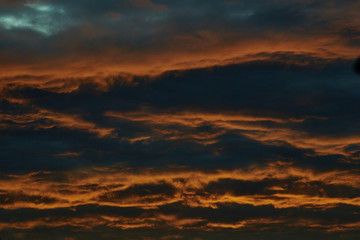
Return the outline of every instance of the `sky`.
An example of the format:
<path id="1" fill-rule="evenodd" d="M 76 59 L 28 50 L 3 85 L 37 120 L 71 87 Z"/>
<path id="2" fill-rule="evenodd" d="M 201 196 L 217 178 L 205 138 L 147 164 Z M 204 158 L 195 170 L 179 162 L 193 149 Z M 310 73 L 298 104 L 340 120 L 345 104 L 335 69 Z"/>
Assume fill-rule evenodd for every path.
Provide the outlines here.
<path id="1" fill-rule="evenodd" d="M 0 0 L 0 240 L 177 240 L 303 240 L 334 239 L 354 240 L 360 238 L 360 76 L 354 70 L 354 63 L 360 54 L 360 1 L 353 0 L 97 0 Z"/>

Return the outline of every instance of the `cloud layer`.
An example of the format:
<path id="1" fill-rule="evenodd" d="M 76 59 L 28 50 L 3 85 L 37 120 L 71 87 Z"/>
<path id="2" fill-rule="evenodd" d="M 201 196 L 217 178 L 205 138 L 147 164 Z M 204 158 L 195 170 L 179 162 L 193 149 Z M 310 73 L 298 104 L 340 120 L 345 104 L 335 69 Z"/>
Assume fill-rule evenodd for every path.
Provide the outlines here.
<path id="1" fill-rule="evenodd" d="M 50 234 L 54 240 L 107 239 L 194 239 L 358 239 L 360 226 L 360 178 L 359 165 L 360 154 L 359 76 L 352 70 L 359 46 L 359 1 L 168 1 L 164 0 L 84 1 L 0 1 L 0 238 L 5 239 L 49 239 Z"/>
<path id="2" fill-rule="evenodd" d="M 360 4 L 356 1 L 296 1 L 220 1 L 184 1 L 180 2 L 140 0 L 108 1 L 101 3 L 94 1 L 39 1 L 2 1 L 0 12 L 1 40 L 0 44 L 2 76 L 25 75 L 31 73 L 37 75 L 54 75 L 58 77 L 85 77 L 100 74 L 111 75 L 115 73 L 125 72 L 135 74 L 157 74 L 167 70 L 184 69 L 191 67 L 203 67 L 231 62 L 235 63 L 258 57 L 261 52 L 293 51 L 313 54 L 325 58 L 354 58 L 359 44 L 359 18 L 357 12 Z"/>

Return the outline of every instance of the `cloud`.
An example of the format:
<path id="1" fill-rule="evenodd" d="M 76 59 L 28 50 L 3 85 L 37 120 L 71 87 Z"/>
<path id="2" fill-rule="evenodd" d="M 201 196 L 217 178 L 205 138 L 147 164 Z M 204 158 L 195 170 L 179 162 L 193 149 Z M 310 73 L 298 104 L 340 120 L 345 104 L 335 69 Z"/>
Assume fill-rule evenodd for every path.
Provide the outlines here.
<path id="1" fill-rule="evenodd" d="M 317 209 L 324 209 L 333 208 L 344 203 L 355 207 L 360 205 L 359 192 L 360 187 L 357 180 L 359 176 L 356 171 L 338 171 L 316 172 L 310 169 L 302 169 L 280 164 L 266 167 L 262 165 L 236 169 L 236 170 L 199 171 L 183 168 L 145 169 L 119 167 L 115 166 L 96 169 L 87 169 L 69 170 L 61 172 L 36 172 L 29 174 L 13 175 L 1 180 L 1 207 L 7 209 L 16 209 L 25 208 L 44 209 L 71 208 L 82 205 L 95 204 L 102 206 L 131 207 L 146 209 L 156 209 L 169 204 L 176 203 L 192 208 L 203 207 L 217 209 L 222 204 L 246 204 L 256 206 L 270 205 L 274 208 L 279 209 L 305 207 Z"/>
<path id="2" fill-rule="evenodd" d="M 12 150 L 2 152 L 5 171 L 20 170 L 24 164 L 23 153 L 33 160 L 32 170 L 49 170 L 69 168 L 75 166 L 104 165 L 118 163 L 134 166 L 166 166 L 174 164 L 199 168 L 227 168 L 248 166 L 253 163 L 263 164 L 280 160 L 299 166 L 320 169 L 350 169 L 356 166 L 358 157 L 356 147 L 360 141 L 357 135 L 357 116 L 354 112 L 359 97 L 356 91 L 358 84 L 357 77 L 351 70 L 351 61 L 330 61 L 287 53 L 277 53 L 265 61 L 256 61 L 240 64 L 201 69 L 168 72 L 155 77 L 145 76 L 116 76 L 110 77 L 55 79 L 51 76 L 43 75 L 33 79 L 28 75 L 4 79 L 1 129 L 4 137 L 3 148 Z M 62 153 L 78 153 L 75 155 L 66 155 Z M 33 140 L 28 142 L 30 136 Z"/>
<path id="3" fill-rule="evenodd" d="M 186 240 L 215 239 L 305 239 L 358 239 L 360 198 L 359 171 L 359 121 L 358 106 L 360 81 L 352 69 L 358 43 L 358 1 L 216 1 L 110 0 L 101 2 L 84 0 L 0 1 L 0 227 L 2 239 L 48 239 L 50 235 L 54 240 L 97 239 L 182 239 Z"/>
<path id="4" fill-rule="evenodd" d="M 155 4 L 150 0 L 131 0 L 131 2 L 134 6 L 141 7 L 147 7 L 155 9 L 163 10 L 167 10 L 168 8 L 164 5 L 159 5 Z"/>
<path id="5" fill-rule="evenodd" d="M 32 2 L 28 2 L 23 5 L 23 11 L 18 13 L 10 14 L 0 14 L 0 23 L 5 30 L 20 29 L 27 29 L 35 31 L 45 35 L 45 36 L 49 36 L 55 33 L 64 29 L 70 23 L 67 18 L 66 14 L 66 10 L 62 7 L 49 4 Z"/>
<path id="6" fill-rule="evenodd" d="M 44 1 L 28 2 L 21 7 L 17 5 L 13 6 L 6 5 L 5 11 L 1 12 L 3 26 L 9 30 L 2 30 L 0 46 L 1 56 L 0 61 L 5 67 L 6 72 L 2 71 L 2 76 L 12 76 L 16 74 L 53 74 L 60 78 L 67 76 L 78 77 L 94 76 L 99 73 L 114 74 L 125 72 L 133 74 L 157 74 L 170 70 L 214 66 L 233 59 L 247 59 L 249 55 L 255 55 L 262 52 L 286 52 L 309 53 L 325 58 L 339 58 L 350 59 L 356 57 L 353 52 L 356 46 L 356 13 L 357 3 L 350 1 L 346 4 L 339 4 L 338 2 L 322 3 L 310 1 L 303 3 L 297 1 L 279 2 L 269 1 L 265 4 L 256 1 L 230 5 L 225 2 L 212 1 L 206 4 L 202 1 L 177 3 L 142 1 L 126 1 L 118 2 L 113 0 L 102 3 L 79 1 Z M 346 20 L 338 21 L 338 15 L 333 13 L 329 7 L 332 3 L 340 11 L 348 13 Z M 109 18 L 109 13 L 121 17 Z M 28 33 L 29 29 L 40 34 Z M 66 66 L 59 71 L 58 65 Z"/>

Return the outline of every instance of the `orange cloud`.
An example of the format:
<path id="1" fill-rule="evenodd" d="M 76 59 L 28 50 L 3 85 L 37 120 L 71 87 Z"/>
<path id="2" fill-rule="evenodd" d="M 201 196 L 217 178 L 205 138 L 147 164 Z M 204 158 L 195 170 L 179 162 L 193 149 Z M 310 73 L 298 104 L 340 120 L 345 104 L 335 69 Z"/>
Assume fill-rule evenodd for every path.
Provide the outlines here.
<path id="1" fill-rule="evenodd" d="M 220 170 L 208 173 L 199 171 L 183 170 L 158 171 L 144 170 L 139 173 L 132 173 L 128 171 L 117 171 L 106 168 L 97 170 L 74 170 L 69 172 L 57 173 L 64 181 L 58 182 L 53 180 L 52 173 L 35 173 L 24 175 L 13 175 L 10 179 L 0 180 L 0 191 L 7 195 L 17 192 L 12 202 L 5 202 L 1 204 L 3 208 L 14 209 L 28 207 L 42 209 L 65 207 L 71 207 L 86 204 L 96 204 L 108 206 L 131 207 L 139 207 L 145 209 L 149 209 L 175 202 L 183 202 L 187 205 L 192 206 L 212 207 L 216 209 L 216 204 L 230 202 L 240 204 L 250 204 L 256 206 L 270 204 L 277 208 L 299 207 L 307 205 L 315 207 L 333 207 L 339 204 L 346 204 L 360 206 L 360 197 L 355 198 L 319 196 L 316 192 L 310 195 L 300 192 L 289 193 L 285 191 L 286 186 L 272 185 L 276 187 L 272 192 L 238 196 L 230 193 L 208 193 L 200 194 L 209 183 L 225 179 L 259 182 L 269 179 L 279 180 L 294 179 L 302 183 L 320 182 L 326 185 L 335 185 L 359 188 L 360 177 L 357 173 L 345 171 L 336 171 L 317 173 L 309 169 L 301 169 L 288 166 L 269 166 L 264 168 L 254 166 L 247 169 L 239 169 L 230 171 Z M 40 201 L 36 202 L 27 196 L 40 196 L 44 199 L 54 199 L 54 201 Z M 39 180 L 39 174 L 43 176 Z"/>
<path id="2" fill-rule="evenodd" d="M 112 136 L 113 128 L 105 128 L 99 127 L 95 124 L 81 119 L 78 115 L 65 114 L 42 109 L 38 109 L 38 113 L 20 114 L 17 115 L 13 114 L 8 114 L 0 113 L 0 116 L 3 121 L 10 121 L 15 124 L 19 127 L 25 127 L 30 125 L 28 124 L 34 124 L 35 128 L 42 129 L 46 129 L 54 127 L 59 127 L 64 128 L 84 131 L 97 134 L 99 137 L 103 137 Z M 42 124 L 35 123 L 38 120 L 48 120 L 46 123 Z M 8 124 L 4 123 L 0 123 L 0 128 L 7 128 Z"/>
<path id="3" fill-rule="evenodd" d="M 277 144 L 285 142 L 297 148 L 306 149 L 313 149 L 318 155 L 341 154 L 345 156 L 351 156 L 344 149 L 347 145 L 360 143 L 360 137 L 351 135 L 342 137 L 334 136 L 312 136 L 310 133 L 293 129 L 287 126 L 286 123 L 304 122 L 307 118 L 297 119 L 289 118 L 289 119 L 266 116 L 254 116 L 238 113 L 225 112 L 219 113 L 193 112 L 181 112 L 169 114 L 167 113 L 150 113 L 145 111 L 143 112 L 134 112 L 130 113 L 110 112 L 105 113 L 105 116 L 110 117 L 125 119 L 132 121 L 151 125 L 155 127 L 154 131 L 161 134 L 164 138 L 171 139 L 191 139 L 200 143 L 209 144 L 216 142 L 215 138 L 223 134 L 225 130 L 244 130 L 241 134 L 266 144 Z M 169 126 L 173 124 L 176 124 L 194 128 L 199 127 L 204 124 L 209 124 L 220 129 L 217 132 L 212 134 L 207 133 L 191 134 L 186 134 L 180 131 L 174 130 L 165 130 L 161 127 L 161 130 L 156 130 L 156 126 Z M 265 125 L 264 122 L 272 122 L 278 124 L 272 127 Z M 152 136 L 146 136 L 147 140 Z"/>
<path id="4" fill-rule="evenodd" d="M 307 228 L 319 228 L 329 231 L 345 231 L 351 229 L 358 229 L 359 225 L 357 222 L 329 224 L 322 220 L 297 218 L 290 221 L 284 216 L 275 219 L 271 218 L 251 218 L 238 221 L 224 222 L 206 219 L 205 217 L 189 217 L 181 215 L 181 211 L 177 213 L 162 213 L 159 209 L 170 204 L 179 204 L 190 209 L 204 208 L 215 210 L 220 210 L 222 206 L 233 204 L 258 207 L 265 206 L 271 206 L 280 211 L 290 208 L 302 208 L 323 210 L 333 208 L 345 204 L 349 206 L 360 207 L 360 197 L 330 197 L 325 194 L 319 195 L 315 192 L 311 194 L 305 194 L 301 192 L 288 192 L 287 186 L 278 185 L 279 180 L 289 181 L 290 178 L 297 183 L 308 183 L 319 182 L 325 185 L 354 187 L 360 189 L 360 175 L 355 171 L 340 171 L 318 172 L 308 169 L 302 169 L 278 163 L 266 167 L 254 166 L 244 169 L 210 171 L 206 172 L 187 169 L 136 169 L 123 169 L 114 167 L 106 168 L 82 169 L 60 172 L 38 172 L 22 175 L 10 175 L 5 178 L 0 179 L 0 208 L 10 210 L 29 208 L 44 211 L 54 209 L 74 209 L 74 215 L 41 217 L 36 219 L 13 222 L 0 222 L 0 230 L 7 229 L 33 229 L 39 227 L 57 227 L 70 226 L 88 230 L 101 226 L 124 229 L 164 227 L 174 229 L 193 229 L 210 231 L 218 229 L 265 229 L 275 225 L 288 226 L 301 226 Z M 249 181 L 255 182 L 274 181 L 275 187 L 260 193 L 239 195 L 226 191 L 212 191 L 206 190 L 208 185 L 215 182 L 221 182 L 222 179 Z M 141 216 L 128 217 L 110 213 L 106 214 L 89 212 L 81 217 L 76 215 L 76 208 L 86 205 L 123 208 L 132 207 L 144 211 Z M 12 200 L 4 201 L 4 197 Z"/>
<path id="5" fill-rule="evenodd" d="M 237 42 L 229 45 L 213 42 L 217 37 L 217 33 L 199 31 L 200 39 L 192 35 L 174 36 L 170 45 L 175 47 L 157 52 L 151 49 L 142 52 L 130 51 L 109 46 L 101 55 L 91 56 L 84 55 L 80 56 L 66 56 L 53 59 L 39 60 L 40 62 L 29 61 L 29 63 L 14 63 L 4 62 L 0 68 L 1 89 L 10 84 L 25 85 L 61 92 L 70 92 L 76 90 L 80 84 L 88 82 L 98 85 L 100 89 L 106 89 L 111 81 L 131 81 L 131 76 L 147 75 L 155 77 L 167 71 L 210 67 L 244 63 L 259 60 L 279 61 L 284 63 L 307 66 L 314 63 L 296 59 L 296 55 L 299 54 L 321 59 L 321 64 L 339 59 L 353 59 L 357 57 L 353 49 L 340 45 L 333 45 L 334 39 L 315 39 L 311 37 L 297 36 L 287 36 L 271 35 L 272 41 L 256 40 Z M 271 56 L 278 54 L 294 54 L 294 59 L 284 59 Z M 203 38 L 208 39 L 213 45 L 206 47 Z M 328 50 L 323 48 L 326 44 L 331 44 Z M 189 49 L 180 48 L 185 43 Z M 116 78 L 112 76 L 121 76 Z"/>

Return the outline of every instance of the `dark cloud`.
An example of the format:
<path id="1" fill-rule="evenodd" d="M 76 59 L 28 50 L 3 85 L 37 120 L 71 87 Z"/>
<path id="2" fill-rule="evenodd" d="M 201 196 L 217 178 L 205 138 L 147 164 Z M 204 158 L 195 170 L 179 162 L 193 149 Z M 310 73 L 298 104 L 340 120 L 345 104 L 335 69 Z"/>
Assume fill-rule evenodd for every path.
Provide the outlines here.
<path id="1" fill-rule="evenodd" d="M 5 66 L 24 66 L 32 71 L 40 69 L 44 72 L 56 69 L 59 64 L 67 65 L 69 71 L 73 69 L 73 73 L 85 70 L 90 71 L 90 65 L 101 68 L 93 73 L 104 71 L 103 66 L 114 65 L 126 72 L 121 66 L 135 66 L 139 68 L 151 62 L 159 62 L 156 67 L 168 64 L 165 59 L 171 58 L 175 65 L 182 65 L 197 52 L 198 56 L 194 61 L 213 61 L 218 62 L 211 52 L 222 52 L 230 58 L 235 57 L 222 49 L 229 48 L 238 51 L 238 45 L 245 45 L 254 40 L 263 50 L 272 50 L 267 43 L 284 45 L 288 44 L 292 45 L 289 49 L 312 52 L 327 56 L 342 56 L 335 43 L 329 39 L 336 35 L 339 39 L 334 40 L 352 48 L 357 47 L 357 27 L 348 16 L 343 24 L 338 22 L 338 15 L 328 10 L 334 7 L 340 11 L 355 15 L 356 1 L 346 1 L 346 5 L 333 0 L 322 3 L 315 1 L 300 2 L 296 1 L 246 1 L 239 4 L 232 4 L 222 1 L 184 1 L 177 3 L 166 1 L 135 0 L 98 2 L 94 1 L 69 1 L 26 1 L 19 6 L 19 4 L 5 5 L 0 10 L 0 26 L 1 30 L 0 50 L 3 54 L 0 60 Z M 319 49 L 325 44 L 315 44 L 314 38 L 328 43 L 333 49 Z M 305 42 L 310 46 L 298 46 Z M 192 64 L 184 64 L 189 67 Z M 173 64 L 172 69 L 176 69 Z"/>
<path id="2" fill-rule="evenodd" d="M 13 205 L 14 203 L 21 202 L 27 202 L 37 204 L 45 204 L 54 203 L 58 201 L 58 200 L 54 198 L 41 196 L 33 195 L 27 195 L 21 192 L 2 192 L 4 193 L 0 193 L 0 205 Z"/>
<path id="3" fill-rule="evenodd" d="M 157 184 L 150 184 L 138 185 L 134 185 L 123 190 L 116 191 L 112 192 L 109 192 L 105 194 L 99 198 L 100 201 L 111 202 L 115 202 L 120 201 L 124 199 L 128 199 L 140 197 L 144 198 L 146 200 L 147 197 L 150 197 L 149 201 L 151 201 L 151 197 L 173 197 L 176 192 L 175 187 L 170 184 L 163 183 L 159 183 Z"/>
<path id="4" fill-rule="evenodd" d="M 360 74 L 360 58 L 359 58 L 355 60 L 354 63 L 354 71 L 358 74 Z"/>
<path id="5" fill-rule="evenodd" d="M 126 0 L 122 1 L 64 0 L 14 1 L 0 0 L 0 230 L 2 239 L 48 239 L 51 235 L 55 240 L 100 239 L 184 239 L 189 240 L 214 239 L 358 239 L 360 226 L 358 172 L 360 149 L 358 61 L 354 53 L 359 44 L 358 0 L 335 1 L 290 1 Z"/>
<path id="6" fill-rule="evenodd" d="M 185 108 L 189 110 L 200 110 L 215 111 L 219 109 L 230 111 L 236 109 L 245 112 L 256 112 L 261 111 L 267 114 L 283 115 L 292 117 L 311 116 L 322 116 L 326 117 L 352 110 L 357 107 L 353 101 L 357 98 L 357 94 L 354 90 L 357 86 L 356 76 L 352 74 L 350 62 L 343 62 L 326 65 L 319 69 L 284 65 L 278 62 L 266 61 L 203 69 L 196 69 L 183 72 L 170 72 L 165 74 L 153 81 L 141 78 L 136 79 L 137 85 L 115 85 L 107 92 L 98 92 L 94 85 L 83 84 L 76 92 L 57 94 L 38 89 L 29 88 L 10 92 L 13 96 L 31 99 L 40 106 L 58 110 L 65 109 L 69 111 L 101 111 L 120 110 L 125 111 L 136 110 L 141 107 L 170 108 Z M 303 55 L 298 58 L 295 54 L 293 58 L 302 61 Z M 289 57 L 288 53 L 282 56 L 277 55 L 274 57 Z M 74 100 L 79 104 L 73 105 Z M 333 111 L 328 111 L 331 106 Z"/>
<path id="7" fill-rule="evenodd" d="M 356 90 L 359 83 L 351 70 L 351 62 L 325 62 L 309 57 L 278 53 L 270 56 L 275 61 L 259 61 L 238 65 L 170 72 L 164 74 L 153 79 L 146 77 L 135 77 L 131 84 L 125 84 L 121 76 L 118 81 L 109 82 L 107 90 L 99 91 L 97 85 L 83 83 L 77 90 L 67 93 L 59 93 L 49 90 L 31 87 L 9 87 L 6 91 L 6 98 L 27 100 L 27 104 L 13 103 L 6 100 L 2 100 L 2 113 L 9 117 L 2 122 L 7 126 L 2 131 L 4 170 L 27 169 L 39 170 L 60 169 L 98 164 L 111 164 L 122 162 L 135 166 L 161 166 L 173 164 L 188 165 L 199 167 L 223 168 L 244 166 L 255 163 L 265 163 L 281 159 L 306 167 L 311 166 L 320 169 L 343 168 L 351 167 L 347 162 L 352 159 L 344 155 L 348 151 L 346 146 L 341 147 L 345 152 L 332 153 L 316 156 L 316 148 L 299 148 L 293 144 L 291 137 L 267 142 L 249 138 L 246 134 L 263 135 L 262 130 L 281 129 L 301 132 L 301 137 L 326 138 L 353 138 L 358 132 L 358 117 L 356 113 L 358 98 Z M 109 117 L 105 113 L 116 111 L 124 113 L 141 112 L 145 114 L 170 114 L 185 111 L 198 112 L 202 114 L 226 114 L 226 112 L 238 112 L 256 117 L 276 117 L 286 119 L 305 119 L 302 121 L 282 123 L 266 120 L 253 122 L 234 120 L 228 124 L 245 124 L 254 128 L 228 129 L 206 120 L 198 126 L 189 126 L 174 122 L 155 124 L 151 122 Z M 304 62 L 315 62 L 312 67 L 282 64 L 289 59 Z M 204 135 L 213 135 L 211 144 L 203 145 L 201 139 L 192 137 Z M 103 129 L 112 129 L 112 136 L 100 137 L 97 132 Z M 78 124 L 59 122 L 58 118 L 67 118 L 67 116 L 79 116 L 72 120 Z M 50 116 L 46 112 L 34 118 L 41 108 L 61 115 Z M 89 124 L 82 127 L 80 120 Z M 129 141 L 146 136 L 143 140 Z M 64 154 L 67 152 L 79 153 L 74 155 Z M 93 131 L 87 128 L 93 124 Z"/>
<path id="8" fill-rule="evenodd" d="M 178 202 L 151 209 L 142 209 L 134 207 L 123 207 L 101 206 L 93 204 L 89 205 L 82 205 L 71 208 L 42 209 L 31 209 L 27 208 L 8 210 L 0 209 L 0 222 L 6 224 L 30 224 L 34 222 L 45 221 L 36 228 L 21 230 L 24 235 L 29 237 L 35 234 L 40 238 L 44 238 L 49 232 L 59 232 L 59 236 L 84 237 L 89 233 L 89 226 L 93 237 L 99 233 L 99 237 L 105 231 L 110 234 L 106 236 L 111 239 L 117 234 L 121 233 L 123 237 L 135 236 L 140 231 L 153 237 L 154 231 L 161 236 L 170 235 L 175 233 L 187 239 L 197 231 L 199 236 L 206 236 L 206 231 L 191 230 L 192 228 L 203 227 L 209 224 L 230 224 L 242 221 L 250 221 L 255 220 L 248 228 L 232 229 L 211 229 L 211 236 L 227 236 L 231 239 L 241 235 L 246 239 L 252 239 L 260 226 L 264 227 L 256 238 L 264 234 L 272 236 L 285 236 L 301 230 L 301 237 L 318 232 L 319 236 L 325 236 L 321 230 L 348 224 L 352 224 L 359 221 L 358 207 L 349 205 L 341 205 L 331 208 L 283 208 L 277 209 L 270 205 L 255 206 L 227 203 L 217 204 L 217 208 L 207 207 L 190 207 Z M 125 218 L 129 221 L 142 221 L 152 223 L 152 228 L 142 227 L 133 230 L 129 229 L 112 228 L 112 221 L 117 221 L 124 224 L 123 220 L 114 220 Z M 162 219 L 161 216 L 176 216 L 176 219 L 202 219 L 200 223 L 191 223 L 186 229 L 176 230 L 174 226 L 163 228 L 168 224 L 169 218 Z M 16 237 L 20 229 L 8 226 L 2 232 L 3 236 Z M 354 239 L 357 234 L 356 230 L 347 232 L 347 239 Z M 341 232 L 334 231 L 326 234 L 331 239 L 335 239 Z M 269 219 L 269 222 L 261 223 L 262 219 Z M 79 225 L 80 218 L 85 225 Z M 147 185 L 146 189 L 155 188 Z M 113 220 L 103 222 L 108 218 Z"/>

